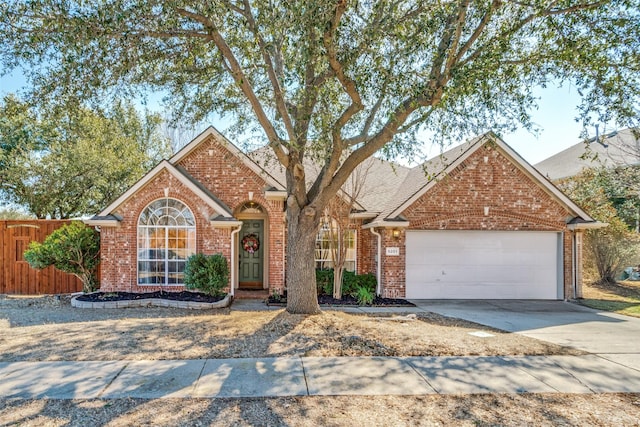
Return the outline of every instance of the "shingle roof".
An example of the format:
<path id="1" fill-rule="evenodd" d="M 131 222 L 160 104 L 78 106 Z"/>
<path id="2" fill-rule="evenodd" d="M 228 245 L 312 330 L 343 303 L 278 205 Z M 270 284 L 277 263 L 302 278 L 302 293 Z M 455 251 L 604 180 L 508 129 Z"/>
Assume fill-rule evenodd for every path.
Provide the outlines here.
<path id="1" fill-rule="evenodd" d="M 381 211 L 403 182 L 411 169 L 401 165 L 376 158 L 371 158 L 364 162 L 356 169 L 356 173 L 360 173 L 364 180 L 357 199 L 358 204 L 367 211 L 376 213 Z M 268 173 L 281 182 L 286 182 L 285 169 L 275 158 L 269 147 L 263 147 L 248 154 L 249 158 L 268 171 Z M 320 166 L 306 157 L 304 161 L 307 183 L 310 187 L 320 171 Z M 350 195 L 353 187 L 357 188 L 358 184 L 354 184 L 348 179 L 342 189 Z"/>
<path id="2" fill-rule="evenodd" d="M 594 138 L 586 141 L 580 142 L 534 165 L 542 174 L 552 180 L 562 179 L 576 175 L 583 169 L 603 166 L 608 167 L 627 166 L 640 164 L 640 135 L 637 129 L 625 129 L 620 131 L 607 134 L 597 143 Z"/>

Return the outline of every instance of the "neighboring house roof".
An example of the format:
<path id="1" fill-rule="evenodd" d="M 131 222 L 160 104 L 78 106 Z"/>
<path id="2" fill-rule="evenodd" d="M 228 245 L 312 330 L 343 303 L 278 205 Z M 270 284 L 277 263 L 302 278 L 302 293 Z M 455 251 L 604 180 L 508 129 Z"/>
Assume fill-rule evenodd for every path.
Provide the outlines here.
<path id="1" fill-rule="evenodd" d="M 640 165 L 640 129 L 626 129 L 604 135 L 597 140 L 593 138 L 576 144 L 534 165 L 543 175 L 552 180 L 556 180 L 576 175 L 584 169 L 603 166 L 608 167 Z"/>
<path id="2" fill-rule="evenodd" d="M 370 227 L 383 226 L 387 225 L 392 226 L 402 220 L 401 213 L 421 197 L 441 179 L 453 170 L 484 144 L 490 141 L 496 144 L 500 151 L 505 155 L 528 176 L 535 181 L 553 197 L 574 215 L 589 223 L 595 223 L 595 220 L 556 187 L 537 170 L 528 163 L 494 133 L 490 132 L 451 149 L 415 168 L 410 171 L 402 184 L 397 191 L 395 197 L 391 199 L 385 208 L 372 223 L 366 225 Z"/>

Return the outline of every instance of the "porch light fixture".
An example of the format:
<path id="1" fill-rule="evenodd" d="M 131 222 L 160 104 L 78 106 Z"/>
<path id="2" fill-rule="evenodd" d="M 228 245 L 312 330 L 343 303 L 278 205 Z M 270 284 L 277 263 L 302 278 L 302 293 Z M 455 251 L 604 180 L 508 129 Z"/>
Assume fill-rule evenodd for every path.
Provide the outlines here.
<path id="1" fill-rule="evenodd" d="M 400 238 L 400 230 L 398 229 L 393 229 L 392 232 L 392 237 L 397 240 L 398 239 Z"/>

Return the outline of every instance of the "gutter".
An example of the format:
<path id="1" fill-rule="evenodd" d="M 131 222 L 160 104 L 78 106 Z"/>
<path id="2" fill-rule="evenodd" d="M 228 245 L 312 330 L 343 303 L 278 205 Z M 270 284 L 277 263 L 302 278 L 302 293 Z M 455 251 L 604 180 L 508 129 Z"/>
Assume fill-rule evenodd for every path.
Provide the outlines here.
<path id="1" fill-rule="evenodd" d="M 381 258 L 382 250 L 381 252 L 382 239 L 382 235 L 375 230 L 375 228 L 370 228 L 370 230 L 377 238 L 377 253 L 376 257 L 377 263 L 376 273 L 377 285 L 376 293 L 379 297 L 381 294 L 382 285 L 381 270 Z"/>

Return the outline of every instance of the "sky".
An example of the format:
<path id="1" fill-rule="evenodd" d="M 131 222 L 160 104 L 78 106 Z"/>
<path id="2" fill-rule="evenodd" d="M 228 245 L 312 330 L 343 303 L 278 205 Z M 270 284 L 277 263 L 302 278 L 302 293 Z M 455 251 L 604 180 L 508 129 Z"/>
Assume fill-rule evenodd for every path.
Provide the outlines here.
<path id="1" fill-rule="evenodd" d="M 535 94 L 539 99 L 538 108 L 532 112 L 533 121 L 539 129 L 539 133 L 534 135 L 523 129 L 507 134 L 502 135 L 505 142 L 531 164 L 535 164 L 579 142 L 582 125 L 575 121 L 579 99 L 576 89 L 568 86 L 559 87 L 535 88 Z M 27 84 L 23 76 L 18 72 L 0 77 L 0 95 L 3 96 L 8 93 L 19 92 Z M 163 112 L 163 108 L 159 103 L 160 97 L 152 97 L 147 106 L 152 111 Z M 211 123 L 206 124 L 215 127 L 223 133 L 228 123 L 220 119 L 213 119 Z M 437 146 L 430 147 L 426 146 L 424 151 L 428 158 L 440 154 L 441 148 Z M 613 130 L 601 125 L 600 131 L 605 132 Z M 587 133 L 591 136 L 595 134 L 595 129 L 589 129 Z"/>

